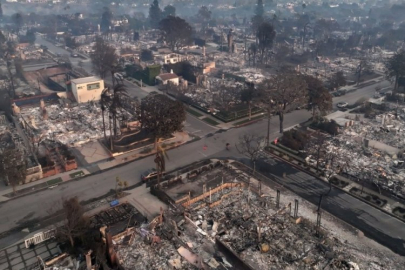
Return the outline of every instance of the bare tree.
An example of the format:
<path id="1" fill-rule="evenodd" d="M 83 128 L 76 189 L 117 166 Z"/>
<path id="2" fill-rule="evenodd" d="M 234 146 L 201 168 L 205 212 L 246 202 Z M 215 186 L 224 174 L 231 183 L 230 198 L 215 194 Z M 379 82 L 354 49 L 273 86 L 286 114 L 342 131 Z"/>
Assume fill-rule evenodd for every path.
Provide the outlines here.
<path id="1" fill-rule="evenodd" d="M 257 43 L 251 43 L 249 48 L 248 50 L 249 62 L 249 66 L 252 59 L 253 65 L 254 67 L 256 64 L 256 58 L 258 50 L 258 48 L 256 44 Z"/>
<path id="2" fill-rule="evenodd" d="M 364 59 L 361 59 L 356 69 L 357 79 L 357 86 L 360 82 L 360 80 L 364 73 L 370 72 L 371 68 L 371 66 L 368 60 L 363 58 Z"/>
<path id="3" fill-rule="evenodd" d="M 233 87 L 222 84 L 223 85 L 218 86 L 218 98 L 217 100 L 222 108 L 226 111 L 228 111 L 231 103 L 234 99 L 234 94 L 236 91 L 237 90 Z"/>
<path id="4" fill-rule="evenodd" d="M 327 152 L 326 145 L 326 144 L 328 140 L 328 136 L 326 134 L 322 134 L 319 130 L 314 133 L 310 135 L 310 139 L 308 141 L 305 146 L 305 150 L 308 158 L 312 155 L 315 159 L 316 163 L 316 168 L 319 169 L 319 163 L 325 156 Z"/>
<path id="5" fill-rule="evenodd" d="M 235 146 L 239 153 L 247 156 L 253 164 L 254 168 L 252 173 L 255 173 L 255 164 L 260 152 L 263 148 L 265 142 L 265 138 L 261 136 L 259 136 L 255 134 L 245 134 L 239 138 L 239 143 L 235 144 Z"/>
<path id="6" fill-rule="evenodd" d="M 322 158 L 325 164 L 325 168 L 323 172 L 323 176 L 325 179 L 329 184 L 329 190 L 324 193 L 320 194 L 320 198 L 317 211 L 320 212 L 322 201 L 324 197 L 329 195 L 331 191 L 332 187 L 331 179 L 336 175 L 338 175 L 342 172 L 346 170 L 346 172 L 349 165 L 349 164 L 347 159 L 342 159 L 340 155 L 339 156 L 337 147 L 332 144 L 328 144 L 330 145 L 326 146 L 327 150 L 325 154 Z"/>
<path id="7" fill-rule="evenodd" d="M 88 229 L 89 224 L 89 220 L 84 214 L 84 209 L 81 205 L 77 198 L 78 197 L 74 197 L 69 199 L 63 200 L 62 207 L 63 207 L 62 211 L 64 216 L 63 223 L 60 227 L 57 228 L 57 235 L 60 239 L 65 241 L 68 240 L 73 248 L 75 244 L 75 239 L 84 235 Z"/>
<path id="8" fill-rule="evenodd" d="M 246 102 L 248 106 L 249 121 L 250 119 L 251 121 L 251 107 L 253 99 L 256 97 L 256 92 L 253 83 L 248 83 L 248 87 L 247 88 L 242 90 L 240 94 L 241 98 L 240 96 L 242 102 Z"/>
<path id="9" fill-rule="evenodd" d="M 266 93 L 263 95 L 268 96 L 269 101 L 270 99 L 274 105 L 274 111 L 278 114 L 280 123 L 280 133 L 283 133 L 283 128 L 284 114 L 289 110 L 291 110 L 306 103 L 308 99 L 308 94 L 307 85 L 304 79 L 300 76 L 293 72 L 289 71 L 285 71 L 278 74 L 272 78 L 265 80 L 261 85 L 261 89 Z"/>
<path id="10" fill-rule="evenodd" d="M 268 51 L 272 48 L 274 39 L 275 39 L 276 33 L 274 30 L 274 28 L 271 24 L 267 22 L 262 22 L 259 26 L 256 33 L 256 37 L 258 42 L 258 48 L 260 55 L 260 60 L 262 64 L 264 63 L 264 59 L 265 55 L 268 55 Z"/>

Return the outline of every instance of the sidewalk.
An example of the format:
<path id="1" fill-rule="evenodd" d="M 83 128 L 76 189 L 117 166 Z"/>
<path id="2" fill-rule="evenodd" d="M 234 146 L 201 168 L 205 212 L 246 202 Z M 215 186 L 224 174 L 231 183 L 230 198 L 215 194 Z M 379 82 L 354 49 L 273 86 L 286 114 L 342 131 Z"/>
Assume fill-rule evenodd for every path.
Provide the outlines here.
<path id="1" fill-rule="evenodd" d="M 151 144 L 125 153 L 124 153 L 111 159 L 96 163 L 89 164 L 88 166 L 79 168 L 68 172 L 65 172 L 22 185 L 21 185 L 16 188 L 17 196 L 23 196 L 30 193 L 57 185 L 61 183 L 79 178 L 112 168 L 121 164 L 124 164 L 143 157 L 154 154 L 154 150 L 147 153 L 141 153 L 147 148 L 153 148 L 153 144 Z M 166 149 L 177 147 L 193 139 L 185 132 L 177 132 L 174 137 L 162 142 L 167 145 Z M 13 189 L 9 187 L 0 191 L 0 202 L 9 201 L 12 197 Z M 18 191 L 23 192 L 19 195 L 18 195 Z"/>

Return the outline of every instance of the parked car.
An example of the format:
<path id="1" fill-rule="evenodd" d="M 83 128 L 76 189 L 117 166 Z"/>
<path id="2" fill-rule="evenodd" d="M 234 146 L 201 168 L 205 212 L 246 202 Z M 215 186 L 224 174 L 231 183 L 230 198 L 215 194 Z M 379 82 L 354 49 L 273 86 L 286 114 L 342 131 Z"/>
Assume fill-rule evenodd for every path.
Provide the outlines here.
<path id="1" fill-rule="evenodd" d="M 153 179 L 157 178 L 157 170 L 155 168 L 151 168 L 153 169 L 150 169 L 141 174 L 141 180 L 145 182 L 151 179 Z M 166 172 L 162 172 L 162 175 L 166 174 L 164 173 Z"/>
<path id="2" fill-rule="evenodd" d="M 340 108 L 345 108 L 349 105 L 348 104 L 347 102 L 339 102 L 338 104 L 337 102 L 337 107 Z"/>

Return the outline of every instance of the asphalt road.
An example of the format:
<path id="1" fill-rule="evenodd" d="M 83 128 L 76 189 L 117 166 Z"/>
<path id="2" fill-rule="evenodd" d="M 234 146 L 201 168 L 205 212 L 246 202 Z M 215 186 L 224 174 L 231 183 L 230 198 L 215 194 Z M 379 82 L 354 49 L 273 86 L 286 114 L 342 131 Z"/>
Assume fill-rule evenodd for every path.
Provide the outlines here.
<path id="1" fill-rule="evenodd" d="M 405 256 L 405 223 L 400 221 L 369 205 L 336 188 L 332 188 L 331 192 L 322 200 L 322 208 L 337 217 L 352 225 L 360 230 L 367 236 L 386 246 L 400 255 Z M 256 163 L 257 170 L 271 178 L 276 178 L 276 181 L 287 187 L 301 197 L 317 205 L 321 194 L 326 194 L 329 190 L 329 184 L 319 180 L 314 177 L 296 169 L 287 163 L 270 158 L 270 159 Z M 283 178 L 283 172 L 287 177 Z"/>
<path id="2" fill-rule="evenodd" d="M 384 81 L 376 83 L 376 84 L 369 85 L 362 88 L 356 90 L 356 91 L 348 93 L 342 96 L 337 97 L 333 97 L 334 109 L 337 109 L 336 104 L 340 102 L 346 102 L 349 104 L 353 104 L 357 101 L 363 98 L 369 98 L 373 97 L 376 91 L 376 87 L 384 88 L 392 85 L 388 80 L 384 80 Z"/>
<path id="3" fill-rule="evenodd" d="M 115 187 L 115 177 L 119 176 L 121 180 L 126 181 L 131 185 L 139 183 L 141 173 L 154 166 L 153 157 L 148 157 L 132 163 L 103 172 L 103 173 L 90 176 L 78 181 L 70 181 L 55 188 L 46 190 L 0 204 L 0 232 L 3 232 L 22 224 L 26 221 L 31 220 L 39 220 L 51 212 L 60 208 L 61 199 L 76 196 L 81 200 L 88 200 L 92 198 L 102 196 Z M 231 129 L 225 132 L 213 130 L 209 135 L 199 140 L 168 151 L 169 160 L 166 161 L 167 170 L 171 170 L 208 157 L 241 157 L 234 146 L 240 136 L 248 132 L 253 132 L 261 134 L 265 134 L 266 130 L 266 121 L 262 121 L 243 128 Z M 310 114 L 299 111 L 295 111 L 285 117 L 285 127 L 294 125 L 298 121 L 305 121 Z M 278 129 L 272 129 L 272 138 L 278 137 Z M 225 150 L 226 143 L 230 143 L 232 147 L 230 151 Z M 272 126 L 277 125 L 278 119 L 272 119 Z"/>

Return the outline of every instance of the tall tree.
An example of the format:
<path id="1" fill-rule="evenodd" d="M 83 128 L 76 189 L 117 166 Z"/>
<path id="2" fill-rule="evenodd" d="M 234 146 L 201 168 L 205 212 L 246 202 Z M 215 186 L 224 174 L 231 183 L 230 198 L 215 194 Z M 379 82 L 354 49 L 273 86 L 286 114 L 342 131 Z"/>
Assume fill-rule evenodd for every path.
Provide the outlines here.
<path id="1" fill-rule="evenodd" d="M 95 43 L 93 47 L 93 52 L 90 56 L 93 65 L 93 69 L 102 79 L 105 78 L 108 73 L 112 68 L 118 61 L 118 57 L 115 51 L 115 48 L 104 41 L 101 37 L 97 37 Z"/>
<path id="2" fill-rule="evenodd" d="M 64 218 L 61 226 L 57 228 L 57 236 L 60 240 L 65 241 L 70 241 L 71 247 L 75 247 L 75 239 L 80 238 L 84 236 L 89 227 L 89 219 L 84 215 L 85 211 L 76 197 L 74 197 L 63 201 L 62 206 L 62 211 Z"/>
<path id="3" fill-rule="evenodd" d="M 324 86 L 322 81 L 312 76 L 308 75 L 302 75 L 307 84 L 308 88 L 308 92 L 309 102 L 310 106 L 308 107 L 312 112 L 312 116 L 315 117 L 316 113 L 320 112 L 321 115 L 325 115 L 328 112 L 332 110 L 333 106 L 332 96 L 328 90 Z"/>
<path id="4" fill-rule="evenodd" d="M 159 27 L 159 22 L 161 21 L 162 13 L 161 9 L 160 9 L 158 0 L 154 0 L 149 9 L 149 18 L 150 26 L 155 29 Z"/>
<path id="5" fill-rule="evenodd" d="M 172 50 L 179 50 L 183 46 L 189 45 L 192 40 L 192 28 L 183 18 L 170 16 L 160 21 L 159 26 L 160 31 L 161 29 L 162 38 Z"/>
<path id="6" fill-rule="evenodd" d="M 64 37 L 65 45 L 70 48 L 74 50 L 78 47 L 78 45 L 75 38 L 70 35 L 65 35 Z"/>
<path id="7" fill-rule="evenodd" d="M 249 116 L 249 120 L 251 120 L 251 104 L 256 95 L 256 92 L 253 83 L 247 83 L 247 88 L 243 89 L 241 92 L 241 100 L 242 102 L 246 102 L 248 104 Z"/>
<path id="8" fill-rule="evenodd" d="M 256 59 L 258 48 L 256 43 L 251 43 L 249 49 L 248 48 L 249 64 L 250 64 L 251 59 L 253 63 L 253 66 L 256 66 Z"/>
<path id="9" fill-rule="evenodd" d="M 0 45 L 3 46 L 5 44 L 7 40 L 2 31 L 0 31 Z M 2 51 L 3 53 L 3 48 Z"/>
<path id="10" fill-rule="evenodd" d="M 14 14 L 13 13 L 12 17 L 11 17 L 15 27 L 15 32 L 16 30 L 17 35 L 19 35 L 20 30 L 23 24 L 23 17 L 21 13 L 18 12 Z"/>
<path id="11" fill-rule="evenodd" d="M 234 102 L 234 95 L 236 91 L 235 87 L 226 85 L 227 84 L 222 84 L 218 86 L 217 96 L 215 98 L 216 101 L 221 108 L 221 109 L 225 111 L 229 111 L 230 105 L 233 100 Z"/>
<path id="12" fill-rule="evenodd" d="M 100 30 L 104 33 L 106 33 L 110 31 L 111 24 L 113 16 L 113 15 L 111 11 L 108 7 L 104 7 L 101 19 L 100 26 Z"/>
<path id="13" fill-rule="evenodd" d="M 266 93 L 272 101 L 274 105 L 274 111 L 278 114 L 279 118 L 279 129 L 280 133 L 283 133 L 283 127 L 284 115 L 287 111 L 299 106 L 306 104 L 308 99 L 307 90 L 307 85 L 305 81 L 302 77 L 295 73 L 290 71 L 285 71 L 278 74 L 272 78 L 266 80 L 262 83 L 261 87 Z"/>
<path id="14" fill-rule="evenodd" d="M 328 81 L 331 89 L 337 89 L 340 87 L 345 85 L 346 84 L 346 80 L 343 72 L 341 71 L 337 71 L 336 73 L 332 74 Z"/>
<path id="15" fill-rule="evenodd" d="M 36 39 L 35 32 L 33 29 L 28 29 L 30 30 L 27 30 L 25 37 L 25 41 L 31 44 L 34 44 Z"/>
<path id="16" fill-rule="evenodd" d="M 176 16 L 176 9 L 175 7 L 171 5 L 166 5 L 168 6 L 165 6 L 163 11 L 162 14 L 162 19 L 167 17 L 170 16 Z"/>
<path id="17" fill-rule="evenodd" d="M 0 174 L 4 179 L 7 183 L 11 185 L 15 194 L 16 192 L 16 187 L 21 184 L 21 182 L 25 180 L 26 174 L 26 162 L 23 154 L 19 150 L 15 148 L 16 149 L 5 149 L 0 155 Z"/>
<path id="18" fill-rule="evenodd" d="M 147 49 L 143 49 L 141 52 L 140 57 L 141 61 L 152 61 L 154 58 L 153 52 L 151 50 Z"/>
<path id="19" fill-rule="evenodd" d="M 256 35 L 258 43 L 258 47 L 260 55 L 261 62 L 263 63 L 264 58 L 268 55 L 269 50 L 272 48 L 274 39 L 275 39 L 276 33 L 274 30 L 273 26 L 269 23 L 267 22 L 263 22 L 258 28 Z"/>
<path id="20" fill-rule="evenodd" d="M 368 60 L 364 58 L 362 59 L 360 59 L 359 63 L 356 69 L 357 79 L 357 85 L 359 84 L 362 76 L 366 73 L 371 71 L 371 66 Z"/>
<path id="21" fill-rule="evenodd" d="M 124 84 L 116 84 L 112 89 L 111 105 L 109 107 L 110 113 L 112 114 L 113 122 L 113 126 L 114 136 L 117 136 L 118 124 L 117 119 L 118 113 L 122 110 L 123 106 L 123 99 L 127 97 L 128 97 L 128 95 L 126 87 Z"/>
<path id="22" fill-rule="evenodd" d="M 239 153 L 240 153 L 247 156 L 253 164 L 253 175 L 255 172 L 256 167 L 255 165 L 256 161 L 258 158 L 260 153 L 263 148 L 265 140 L 263 136 L 259 136 L 256 134 L 251 133 L 249 134 L 244 134 L 243 136 L 239 137 L 239 142 L 235 146 Z"/>
<path id="23" fill-rule="evenodd" d="M 0 2 L 0 20 L 4 19 L 3 18 L 3 12 L 2 5 Z"/>
<path id="24" fill-rule="evenodd" d="M 138 118 L 140 121 L 143 129 L 150 133 L 154 138 L 156 143 L 160 138 L 171 136 L 174 132 L 182 130 L 186 115 L 184 105 L 179 101 L 174 101 L 164 95 L 160 94 L 150 94 L 141 101 L 140 109 L 138 113 Z"/>
<path id="25" fill-rule="evenodd" d="M 262 0 L 258 0 L 257 3 L 254 16 L 253 16 L 251 20 L 253 33 L 256 33 L 258 28 L 264 21 L 265 20 L 264 15 L 264 7 L 263 2 Z"/>
<path id="26" fill-rule="evenodd" d="M 385 66 L 385 73 L 388 79 L 394 77 L 395 81 L 394 82 L 394 90 L 396 91 L 398 88 L 398 82 L 401 77 L 405 77 L 405 50 L 401 50 L 401 51 L 395 53 L 391 58 L 386 61 Z"/>
<path id="27" fill-rule="evenodd" d="M 263 0 L 258 0 L 257 3 L 255 11 L 255 15 L 257 15 L 263 17 L 264 15 L 264 9 Z"/>
<path id="28" fill-rule="evenodd" d="M 107 143 L 106 129 L 105 120 L 105 113 L 108 109 L 111 103 L 111 99 L 108 88 L 104 88 L 106 89 L 103 89 L 102 94 L 101 92 L 100 104 L 102 115 L 103 132 L 104 136 L 105 143 Z"/>
<path id="29" fill-rule="evenodd" d="M 197 18 L 202 24 L 206 25 L 211 19 L 211 11 L 209 10 L 207 6 L 201 6 L 197 14 Z"/>

